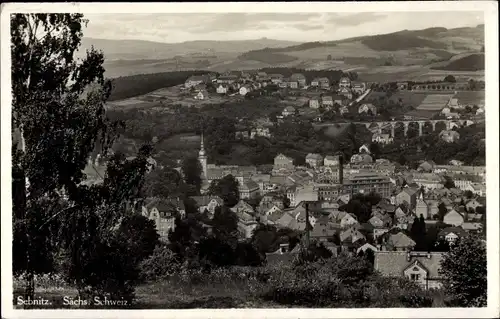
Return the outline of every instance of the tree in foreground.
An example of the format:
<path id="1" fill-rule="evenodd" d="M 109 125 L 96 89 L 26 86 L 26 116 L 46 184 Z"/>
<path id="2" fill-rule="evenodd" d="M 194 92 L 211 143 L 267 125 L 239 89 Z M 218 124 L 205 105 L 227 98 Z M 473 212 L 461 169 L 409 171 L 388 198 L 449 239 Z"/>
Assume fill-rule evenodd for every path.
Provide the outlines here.
<path id="1" fill-rule="evenodd" d="M 68 281 L 76 282 L 80 293 L 89 288 L 96 295 L 111 295 L 115 297 L 131 297 L 136 273 L 136 258 L 129 258 L 132 252 L 120 234 L 128 229 L 136 230 L 140 223 L 134 223 L 126 217 L 130 212 L 128 203 L 133 202 L 139 193 L 148 164 L 147 159 L 151 153 L 151 147 L 142 147 L 134 160 L 128 162 L 123 155 L 116 154 L 109 162 L 101 184 L 86 185 L 83 171 L 93 150 L 99 145 L 100 153 L 104 154 L 114 141 L 118 123 L 112 122 L 106 117 L 104 105 L 110 93 L 111 85 L 104 77 L 103 54 L 93 49 L 87 51 L 85 58 L 77 60 L 73 57 L 80 45 L 83 35 L 82 31 L 87 22 L 81 14 L 16 14 L 11 16 L 12 95 L 12 126 L 17 140 L 13 140 L 13 274 L 26 273 L 28 282 L 25 292 L 28 298 L 34 296 L 34 274 L 53 271 L 55 263 L 54 256 L 64 250 Z"/>
<path id="2" fill-rule="evenodd" d="M 461 239 L 451 247 L 450 251 L 446 253 L 441 263 L 441 268 L 440 273 L 445 279 L 445 287 L 449 295 L 453 306 L 466 307 L 482 307 L 486 306 L 487 296 L 487 274 L 486 251 L 486 244 L 477 237 L 468 236 Z"/>

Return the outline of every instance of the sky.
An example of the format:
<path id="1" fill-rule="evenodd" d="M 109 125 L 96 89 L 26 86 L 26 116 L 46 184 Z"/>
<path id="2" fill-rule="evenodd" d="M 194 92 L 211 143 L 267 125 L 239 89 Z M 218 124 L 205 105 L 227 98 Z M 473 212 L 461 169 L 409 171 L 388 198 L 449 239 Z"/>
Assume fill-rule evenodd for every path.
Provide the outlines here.
<path id="1" fill-rule="evenodd" d="M 303 42 L 337 40 L 345 38 L 367 35 L 389 33 L 406 29 L 411 30 L 425 29 L 431 27 L 441 27 L 452 28 L 474 26 L 484 23 L 483 12 L 460 11 L 462 12 L 383 12 L 303 13 L 188 13 L 158 14 L 84 14 L 89 21 L 84 36 L 93 38 L 145 40 L 170 43 L 198 40 L 243 40 L 265 38 Z"/>

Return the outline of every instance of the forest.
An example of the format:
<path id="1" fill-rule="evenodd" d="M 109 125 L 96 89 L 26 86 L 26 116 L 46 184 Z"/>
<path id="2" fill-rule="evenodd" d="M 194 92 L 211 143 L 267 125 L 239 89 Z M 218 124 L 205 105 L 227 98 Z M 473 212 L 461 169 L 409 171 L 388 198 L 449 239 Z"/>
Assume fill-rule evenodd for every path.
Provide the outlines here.
<path id="1" fill-rule="evenodd" d="M 111 80 L 112 88 L 111 94 L 108 101 L 120 100 L 145 94 L 161 88 L 169 87 L 183 84 L 190 77 L 194 75 L 201 75 L 209 73 L 208 71 L 196 70 L 191 71 L 186 71 L 168 72 L 134 75 L 115 78 Z"/>

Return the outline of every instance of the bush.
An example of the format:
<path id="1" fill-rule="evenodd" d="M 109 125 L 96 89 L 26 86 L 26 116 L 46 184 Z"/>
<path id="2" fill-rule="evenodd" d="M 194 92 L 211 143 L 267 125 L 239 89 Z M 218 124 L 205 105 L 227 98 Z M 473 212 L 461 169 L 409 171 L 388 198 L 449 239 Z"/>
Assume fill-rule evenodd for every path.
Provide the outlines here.
<path id="1" fill-rule="evenodd" d="M 430 293 L 424 291 L 419 287 L 405 279 L 398 280 L 382 277 L 372 271 L 372 267 L 368 261 L 362 258 L 340 254 L 336 259 L 320 259 L 315 262 L 305 261 L 299 264 L 269 268 L 270 279 L 263 284 L 264 290 L 260 295 L 262 299 L 276 302 L 281 304 L 311 307 L 430 307 L 434 303 Z"/>
<path id="2" fill-rule="evenodd" d="M 140 278 L 146 281 L 150 281 L 168 278 L 177 273 L 180 269 L 181 264 L 174 252 L 166 247 L 161 246 L 157 246 L 154 250 L 152 255 L 146 259 L 141 262 L 139 266 L 140 274 Z"/>

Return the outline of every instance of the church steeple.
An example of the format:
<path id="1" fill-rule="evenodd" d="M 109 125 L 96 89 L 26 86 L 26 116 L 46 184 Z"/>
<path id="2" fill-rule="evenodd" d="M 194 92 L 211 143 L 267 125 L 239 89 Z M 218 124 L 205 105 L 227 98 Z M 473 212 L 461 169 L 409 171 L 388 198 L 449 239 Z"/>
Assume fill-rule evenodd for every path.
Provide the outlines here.
<path id="1" fill-rule="evenodd" d="M 204 136 L 202 131 L 201 138 L 200 147 L 198 159 L 202 168 L 202 174 L 203 174 L 202 178 L 205 179 L 206 179 L 207 175 L 207 156 L 204 147 Z"/>
<path id="2" fill-rule="evenodd" d="M 200 158 L 202 156 L 205 156 L 204 141 L 204 136 L 202 131 L 201 138 L 200 149 L 199 154 Z"/>

